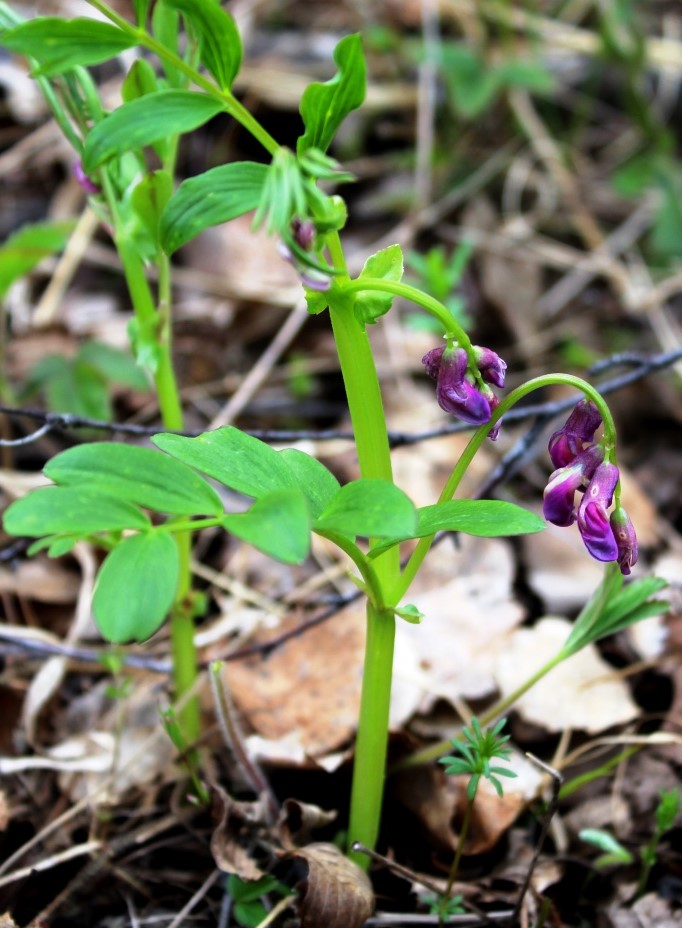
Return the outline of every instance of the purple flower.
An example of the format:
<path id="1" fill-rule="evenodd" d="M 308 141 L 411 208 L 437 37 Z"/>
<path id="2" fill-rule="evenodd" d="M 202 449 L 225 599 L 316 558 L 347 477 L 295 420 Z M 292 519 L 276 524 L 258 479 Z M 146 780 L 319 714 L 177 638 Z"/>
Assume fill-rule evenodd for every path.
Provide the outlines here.
<path id="1" fill-rule="evenodd" d="M 638 543 L 634 527 L 629 517 L 623 507 L 619 506 L 611 513 L 610 524 L 617 545 L 618 553 L 617 559 L 622 575 L 629 575 L 632 567 L 638 560 Z"/>
<path id="2" fill-rule="evenodd" d="M 547 521 L 559 526 L 568 526 L 576 522 L 575 499 L 576 491 L 585 487 L 592 478 L 603 459 L 603 449 L 598 445 L 593 445 L 577 456 L 573 462 L 553 472 L 545 489 L 543 501 L 543 512 Z"/>
<path id="3" fill-rule="evenodd" d="M 468 367 L 468 358 L 465 350 L 458 346 L 432 348 L 422 359 L 427 374 L 437 382 L 437 400 L 442 409 L 474 425 L 482 425 L 489 421 L 499 401 L 490 389 L 486 387 L 482 388 Z M 485 382 L 503 387 L 506 368 L 506 363 L 491 349 L 474 346 L 478 372 Z M 499 432 L 500 421 L 489 432 L 490 439 L 495 440 Z"/>
<path id="4" fill-rule="evenodd" d="M 467 376 L 468 359 L 465 350 L 457 347 L 435 348 L 422 358 L 427 374 L 437 381 L 437 401 L 443 410 L 455 415 L 472 425 L 481 425 L 489 421 L 491 414 L 490 400 L 480 392 Z"/>
<path id="5" fill-rule="evenodd" d="M 583 399 L 575 407 L 563 427 L 554 433 L 549 440 L 548 449 L 554 468 L 561 468 L 571 463 L 583 451 L 584 443 L 592 442 L 597 428 L 601 425 L 602 417 L 593 402 Z"/>
<path id="6" fill-rule="evenodd" d="M 76 160 L 73 164 L 72 168 L 74 177 L 78 183 L 88 194 L 93 195 L 99 194 L 101 192 L 101 188 L 91 180 L 91 179 L 84 171 L 80 160 Z"/>
<path id="7" fill-rule="evenodd" d="M 612 502 L 613 493 L 619 478 L 619 472 L 617 466 L 609 462 L 603 462 L 595 470 L 578 510 L 578 527 L 583 541 L 592 557 L 600 561 L 616 561 L 619 556 L 619 547 L 610 523 L 607 511 Z"/>
<path id="8" fill-rule="evenodd" d="M 497 353 L 488 348 L 477 346 L 473 346 L 474 353 L 476 357 L 477 366 L 485 383 L 490 383 L 500 388 L 504 388 L 507 364 Z"/>

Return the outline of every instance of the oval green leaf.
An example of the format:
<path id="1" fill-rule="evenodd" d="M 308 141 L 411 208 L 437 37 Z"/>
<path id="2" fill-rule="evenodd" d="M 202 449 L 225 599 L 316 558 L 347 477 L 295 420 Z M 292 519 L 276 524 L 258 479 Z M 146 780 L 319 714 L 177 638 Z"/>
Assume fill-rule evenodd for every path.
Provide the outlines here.
<path id="1" fill-rule="evenodd" d="M 44 473 L 57 484 L 64 486 L 84 486 L 97 488 L 107 495 L 160 512 L 176 515 L 222 515 L 223 508 L 220 498 L 214 489 L 190 467 L 155 450 L 117 443 L 90 443 L 71 448 L 55 456 L 44 468 Z"/>
<path id="2" fill-rule="evenodd" d="M 242 59 L 242 45 L 239 33 L 231 15 L 215 3 L 205 0 L 166 0 L 166 5 L 180 11 L 195 29 L 199 39 L 201 61 L 223 90 L 229 90 L 240 68 Z"/>
<path id="3" fill-rule="evenodd" d="M 400 489 L 390 482 L 377 479 L 361 479 L 343 486 L 315 522 L 314 528 L 320 532 L 331 531 L 350 537 L 361 536 L 382 538 L 395 536 L 412 537 L 417 528 L 417 513 L 411 501 Z"/>
<path id="4" fill-rule="evenodd" d="M 317 518 L 331 502 L 340 489 L 340 484 L 334 475 L 317 459 L 297 449 L 293 448 L 283 450 L 278 453 L 281 459 L 285 462 L 297 485 L 307 499 L 312 517 Z"/>
<path id="5" fill-rule="evenodd" d="M 233 427 L 227 427 L 204 433 L 196 439 L 170 434 L 155 435 L 152 440 L 157 446 L 173 457 L 219 481 L 231 489 L 257 499 L 275 490 L 297 487 L 297 482 L 283 458 L 267 444 Z"/>
<path id="6" fill-rule="evenodd" d="M 32 74 L 49 76 L 61 73 L 74 67 L 98 64 L 111 58 L 136 44 L 136 40 L 114 25 L 87 18 L 66 20 L 55 17 L 37 17 L 0 34 L 0 44 L 12 51 L 35 59 L 39 66 Z"/>
<path id="7" fill-rule="evenodd" d="M 235 536 L 249 543 L 267 555 L 288 564 L 301 564 L 308 555 L 310 547 L 310 520 L 308 508 L 304 495 L 298 490 L 286 489 L 270 493 L 259 500 L 245 513 L 225 516 L 222 521 L 223 526 Z"/>
<path id="8" fill-rule="evenodd" d="M 267 172 L 267 165 L 251 162 L 237 162 L 217 167 L 183 182 L 167 204 L 161 219 L 161 240 L 165 253 L 171 254 L 206 228 L 226 222 L 254 209 L 258 206 Z"/>
<path id="9" fill-rule="evenodd" d="M 506 501 L 490 500 L 451 500 L 417 510 L 418 519 L 417 528 L 413 534 L 398 536 L 373 548 L 370 556 L 376 556 L 394 545 L 410 538 L 421 538 L 443 531 L 456 531 L 480 537 L 506 537 L 515 535 L 536 533 L 545 529 L 546 525 L 545 521 L 535 514 L 515 504 Z"/>
<path id="10" fill-rule="evenodd" d="M 162 90 L 125 103 L 95 125 L 86 138 L 83 157 L 83 170 L 89 174 L 109 159 L 124 152 L 139 149 L 169 137 L 192 131 L 205 123 L 224 109 L 223 104 L 206 94 L 183 90 Z"/>
<path id="11" fill-rule="evenodd" d="M 149 518 L 130 502 L 112 497 L 95 489 L 74 487 L 45 487 L 33 491 L 9 506 L 4 517 L 4 527 L 8 535 L 38 537 L 63 534 L 85 536 L 97 532 L 130 529 L 145 529 L 149 527 Z"/>
<path id="12" fill-rule="evenodd" d="M 176 544 L 168 534 L 161 532 L 150 532 L 125 538 L 107 557 L 98 575 L 93 595 L 93 612 L 98 626 L 106 639 L 114 643 L 142 641 L 150 637 L 162 624 L 172 605 L 177 591 L 179 570 L 179 558 Z"/>

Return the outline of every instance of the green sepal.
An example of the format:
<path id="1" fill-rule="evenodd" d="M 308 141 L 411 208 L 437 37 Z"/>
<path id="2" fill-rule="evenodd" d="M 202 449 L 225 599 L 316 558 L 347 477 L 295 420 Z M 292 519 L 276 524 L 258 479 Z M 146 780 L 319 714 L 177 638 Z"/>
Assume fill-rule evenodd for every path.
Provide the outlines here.
<path id="1" fill-rule="evenodd" d="M 413 604 L 407 604 L 394 610 L 396 616 L 411 624 L 420 625 L 424 618 L 424 614 Z"/>

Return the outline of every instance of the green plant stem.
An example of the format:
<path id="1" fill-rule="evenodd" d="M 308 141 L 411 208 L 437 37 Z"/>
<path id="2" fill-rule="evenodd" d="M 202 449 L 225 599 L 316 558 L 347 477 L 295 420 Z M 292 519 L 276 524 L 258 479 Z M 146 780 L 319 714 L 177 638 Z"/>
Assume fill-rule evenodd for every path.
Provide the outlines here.
<path id="1" fill-rule="evenodd" d="M 435 317 L 442 326 L 445 337 L 457 341 L 469 354 L 471 350 L 471 342 L 465 331 L 457 322 L 444 304 L 415 287 L 401 282 L 385 280 L 381 278 L 362 277 L 341 284 L 345 293 L 363 292 L 371 290 L 394 294 L 415 303 Z"/>
<path id="2" fill-rule="evenodd" d="M 357 841 L 371 849 L 375 846 L 379 830 L 385 775 L 395 630 L 395 616 L 392 609 L 377 609 L 372 600 L 367 601 L 367 637 L 350 806 L 349 845 Z M 352 300 L 348 300 L 344 289 L 350 282 L 338 233 L 329 233 L 326 242 L 334 267 L 342 272 L 337 279 L 340 293 L 331 301 L 330 313 L 355 439 L 361 477 L 393 481 L 390 451 L 380 388 L 370 344 L 365 328 L 356 318 Z M 378 557 L 374 563 L 374 574 L 383 594 L 395 584 L 399 571 L 399 552 L 397 547 Z M 351 857 L 364 869 L 369 865 L 369 857 L 351 852 Z"/>
<path id="3" fill-rule="evenodd" d="M 476 792 L 472 798 L 468 799 L 465 813 L 461 828 L 458 835 L 456 852 L 451 866 L 445 891 L 443 895 L 443 900 L 446 904 L 451 895 L 453 886 L 458 873 L 464 846 L 467 839 L 472 819 L 474 803 L 476 796 Z"/>
<path id="4" fill-rule="evenodd" d="M 270 154 L 274 154 L 280 146 L 239 100 L 229 91 L 221 89 L 184 60 L 145 31 L 131 24 L 100 0 L 86 0 L 89 4 L 100 12 L 120 29 L 132 38 L 138 44 L 143 46 L 176 69 L 195 85 L 222 103 L 226 111 L 238 121 Z"/>

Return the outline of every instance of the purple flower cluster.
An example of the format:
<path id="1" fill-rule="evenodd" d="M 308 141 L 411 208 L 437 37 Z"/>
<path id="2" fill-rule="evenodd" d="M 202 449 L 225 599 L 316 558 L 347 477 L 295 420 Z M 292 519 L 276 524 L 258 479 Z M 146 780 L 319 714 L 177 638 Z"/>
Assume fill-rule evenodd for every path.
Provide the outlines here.
<path id="1" fill-rule="evenodd" d="M 454 346 L 433 348 L 422 359 L 426 372 L 437 383 L 437 401 L 442 409 L 473 425 L 479 426 L 489 421 L 500 400 L 486 384 L 503 388 L 507 364 L 491 349 L 474 346 L 478 377 L 469 369 L 467 353 L 464 349 Z M 498 421 L 488 435 L 493 441 L 498 437 L 501 421 Z M 481 388 L 480 379 L 484 382 Z"/>
<path id="2" fill-rule="evenodd" d="M 594 443 L 594 435 L 602 420 L 596 406 L 588 400 L 582 400 L 575 408 L 563 427 L 551 436 L 548 448 L 552 462 L 557 469 L 551 475 L 544 493 L 543 512 L 548 521 L 560 526 L 568 526 L 577 521 L 579 531 L 589 553 L 600 562 L 617 561 L 623 574 L 629 574 L 638 557 L 638 546 L 634 528 L 624 509 L 619 505 L 609 516 L 608 512 L 619 477 L 618 466 L 605 460 L 602 445 Z M 576 491 L 584 492 L 576 512 L 575 502 Z"/>

